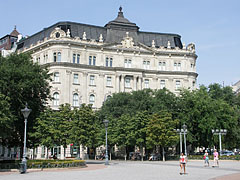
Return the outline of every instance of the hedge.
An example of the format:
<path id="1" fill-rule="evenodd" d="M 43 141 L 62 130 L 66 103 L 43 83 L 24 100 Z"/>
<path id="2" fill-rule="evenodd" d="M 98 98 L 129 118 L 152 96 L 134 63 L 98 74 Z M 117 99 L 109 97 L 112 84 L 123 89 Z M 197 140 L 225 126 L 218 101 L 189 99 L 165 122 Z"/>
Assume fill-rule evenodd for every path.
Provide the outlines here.
<path id="1" fill-rule="evenodd" d="M 28 169 L 33 168 L 42 168 L 40 169 L 47 168 L 57 168 L 74 167 L 86 167 L 86 162 L 82 160 L 28 160 L 27 163 L 27 167 Z M 19 169 L 19 163 L 21 163 L 21 161 L 19 160 L 14 160 L 10 161 L 10 160 L 8 161 L 1 161 L 0 164 L 0 169 Z"/>

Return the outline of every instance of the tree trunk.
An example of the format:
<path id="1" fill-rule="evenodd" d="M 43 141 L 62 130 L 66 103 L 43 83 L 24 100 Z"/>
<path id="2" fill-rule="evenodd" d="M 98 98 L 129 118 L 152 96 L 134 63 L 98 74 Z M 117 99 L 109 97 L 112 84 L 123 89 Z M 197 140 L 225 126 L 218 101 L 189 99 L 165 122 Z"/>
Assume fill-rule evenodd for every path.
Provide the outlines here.
<path id="1" fill-rule="evenodd" d="M 64 160 L 66 156 L 66 148 L 64 144 Z"/>
<path id="2" fill-rule="evenodd" d="M 126 145 L 125 148 L 125 153 L 124 158 L 125 156 L 125 162 L 127 160 L 127 156 L 126 149 Z"/>
<path id="3" fill-rule="evenodd" d="M 164 147 L 162 147 L 163 160 L 164 162 L 165 160 L 165 154 Z"/>
<path id="4" fill-rule="evenodd" d="M 112 155 L 111 157 L 112 153 L 112 147 L 110 147 L 110 155 L 109 153 L 110 157 L 110 162 L 112 159 Z"/>
<path id="5" fill-rule="evenodd" d="M 141 155 L 141 161 L 143 161 L 143 147 L 142 145 L 140 149 L 142 150 L 140 150 L 141 152 L 140 151 Z"/>

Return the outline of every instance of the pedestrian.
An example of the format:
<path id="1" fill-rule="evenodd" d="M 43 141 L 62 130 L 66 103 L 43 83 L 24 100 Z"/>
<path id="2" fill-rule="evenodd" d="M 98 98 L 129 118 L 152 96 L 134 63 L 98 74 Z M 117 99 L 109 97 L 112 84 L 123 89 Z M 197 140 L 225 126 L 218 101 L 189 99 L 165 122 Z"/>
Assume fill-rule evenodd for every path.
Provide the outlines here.
<path id="1" fill-rule="evenodd" d="M 180 174 L 181 176 L 183 173 L 182 172 L 182 168 L 184 171 L 184 175 L 185 173 L 186 175 L 186 161 L 187 163 L 186 157 L 183 152 L 182 154 L 181 152 L 180 161 L 179 159 L 181 169 Z"/>
<path id="2" fill-rule="evenodd" d="M 217 151 L 216 150 L 215 148 L 213 155 L 214 155 L 214 163 L 213 167 L 216 166 L 219 166 L 218 155 L 219 155 Z M 216 164 L 217 162 L 217 165 Z"/>
<path id="3" fill-rule="evenodd" d="M 206 166 L 206 163 L 209 168 L 209 159 L 207 150 L 206 149 L 204 156 L 204 166 Z"/>

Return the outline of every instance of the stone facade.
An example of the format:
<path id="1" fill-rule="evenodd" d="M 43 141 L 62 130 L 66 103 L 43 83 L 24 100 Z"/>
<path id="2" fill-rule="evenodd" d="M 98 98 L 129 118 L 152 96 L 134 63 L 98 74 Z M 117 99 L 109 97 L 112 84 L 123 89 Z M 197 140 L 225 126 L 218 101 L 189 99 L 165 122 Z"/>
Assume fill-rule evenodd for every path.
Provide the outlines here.
<path id="1" fill-rule="evenodd" d="M 157 47 L 154 38 L 150 47 L 140 42 L 136 42 L 131 36 L 132 32 L 130 34 L 131 29 L 127 29 L 120 42 L 114 43 L 105 42 L 105 37 L 101 33 L 98 39 L 87 39 L 88 34 L 84 31 L 81 37 L 77 36 L 73 37 L 70 33 L 69 28 L 65 31 L 58 27 L 52 28 L 49 37 L 45 37 L 35 43 L 25 47 L 19 48 L 18 52 L 32 52 L 33 61 L 43 65 L 49 65 L 49 69 L 53 76 L 51 95 L 56 99 L 49 103 L 52 108 L 57 109 L 60 104 L 68 103 L 76 107 L 80 106 L 82 103 L 93 104 L 93 108 L 100 108 L 104 100 L 109 97 L 114 93 L 141 90 L 145 88 L 158 89 L 165 87 L 178 95 L 179 88 L 195 89 L 197 75 L 196 70 L 196 61 L 197 57 L 195 53 L 195 45 L 191 43 L 186 48 L 184 44 L 181 48 L 171 44 L 171 41 L 167 41 L 166 47 L 163 46 Z"/>
<path id="2" fill-rule="evenodd" d="M 23 40 L 18 43 L 18 52 L 32 52 L 33 61 L 43 65 L 48 65 L 53 81 L 49 84 L 52 86 L 51 93 L 54 99 L 48 103 L 54 109 L 58 109 L 60 104 L 69 103 L 74 107 L 78 107 L 83 103 L 92 104 L 94 109 L 100 108 L 103 102 L 114 93 L 141 90 L 145 88 L 157 89 L 166 88 L 178 95 L 180 88 L 186 88 L 192 90 L 196 88 L 197 73 L 196 72 L 196 62 L 197 56 L 195 52 L 195 46 L 192 42 L 187 46 L 181 43 L 180 36 L 175 34 L 171 34 L 144 32 L 139 31 L 139 27 L 129 21 L 123 16 L 122 9 L 120 9 L 117 18 L 102 27 L 69 22 L 59 22 Z M 39 147 L 37 158 L 42 158 L 46 156 L 46 149 Z M 68 157 L 73 156 L 70 152 L 71 147 L 69 145 L 66 151 Z M 63 153 L 58 153 L 61 158 Z"/>

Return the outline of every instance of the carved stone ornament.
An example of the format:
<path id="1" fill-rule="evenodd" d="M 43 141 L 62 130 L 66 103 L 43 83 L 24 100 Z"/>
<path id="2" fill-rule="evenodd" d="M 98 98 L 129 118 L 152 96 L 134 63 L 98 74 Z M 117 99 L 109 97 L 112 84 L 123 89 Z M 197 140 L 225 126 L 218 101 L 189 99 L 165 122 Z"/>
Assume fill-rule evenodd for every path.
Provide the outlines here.
<path id="1" fill-rule="evenodd" d="M 86 36 L 86 32 L 84 32 L 83 35 L 83 40 L 87 40 Z"/>
<path id="2" fill-rule="evenodd" d="M 128 48 L 132 48 L 134 44 L 133 39 L 132 37 L 129 37 L 129 32 L 126 32 L 126 37 L 122 40 L 124 41 L 121 41 L 123 47 Z"/>
<path id="3" fill-rule="evenodd" d="M 194 43 L 190 43 L 187 47 L 187 50 L 192 51 L 196 52 L 195 51 L 195 44 Z"/>
<path id="4" fill-rule="evenodd" d="M 102 34 L 100 34 L 99 41 L 99 42 L 103 42 L 103 38 Z"/>
<path id="5" fill-rule="evenodd" d="M 168 41 L 167 48 L 170 49 L 171 47 L 170 41 Z"/>
<path id="6" fill-rule="evenodd" d="M 155 48 L 155 42 L 156 41 L 152 40 L 152 47 Z"/>
<path id="7" fill-rule="evenodd" d="M 68 28 L 67 33 L 67 37 L 70 37 L 70 30 Z"/>
<path id="8" fill-rule="evenodd" d="M 66 33 L 58 27 L 57 27 L 51 32 L 50 37 L 54 39 L 58 39 L 64 37 L 66 37 Z"/>

